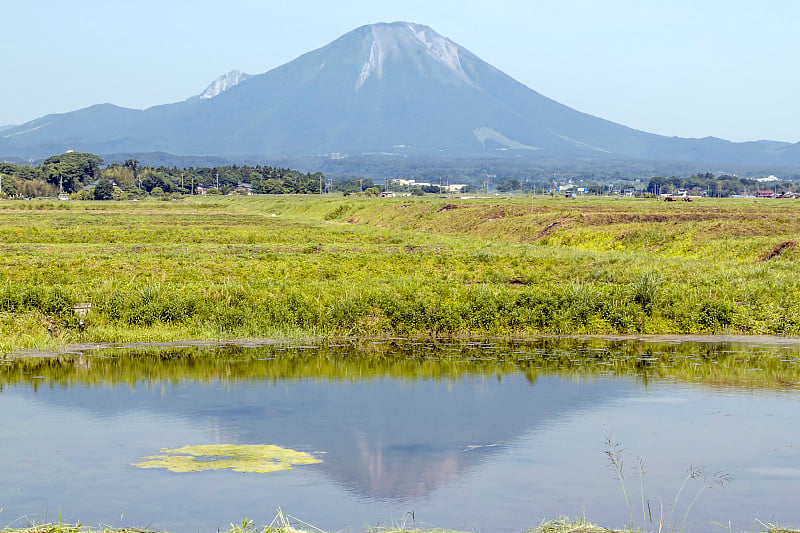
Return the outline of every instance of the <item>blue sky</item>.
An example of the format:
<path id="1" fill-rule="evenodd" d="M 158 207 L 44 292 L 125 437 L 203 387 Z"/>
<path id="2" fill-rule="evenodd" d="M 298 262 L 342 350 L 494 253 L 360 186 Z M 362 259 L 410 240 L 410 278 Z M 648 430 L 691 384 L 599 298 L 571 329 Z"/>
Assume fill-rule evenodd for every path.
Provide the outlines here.
<path id="1" fill-rule="evenodd" d="M 426 24 L 536 91 L 578 110 L 653 133 L 690 137 L 715 136 L 732 140 L 768 139 L 800 142 L 800 74 L 797 57 L 800 46 L 800 0 L 636 0 L 493 0 L 409 0 L 389 3 L 372 0 L 329 2 L 306 0 L 279 1 L 83 0 L 76 2 L 37 0 L 7 2 L 0 7 L 4 23 L 0 32 L 0 125 L 21 123 L 49 113 L 64 112 L 106 102 L 137 109 L 181 100 L 201 92 L 214 78 L 234 68 L 252 74 L 265 72 L 364 24 L 402 20 Z"/>

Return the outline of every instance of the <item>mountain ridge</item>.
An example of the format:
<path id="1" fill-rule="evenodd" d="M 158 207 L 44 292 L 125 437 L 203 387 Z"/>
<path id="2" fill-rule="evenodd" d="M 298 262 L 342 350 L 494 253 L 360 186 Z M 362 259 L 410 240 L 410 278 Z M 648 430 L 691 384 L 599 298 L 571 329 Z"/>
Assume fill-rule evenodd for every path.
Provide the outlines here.
<path id="1" fill-rule="evenodd" d="M 481 60 L 477 55 L 424 25 L 402 22 L 362 25 L 325 46 L 261 74 L 248 75 L 234 70 L 217 78 L 201 93 L 184 101 L 135 110 L 104 103 L 67 113 L 48 115 L 0 132 L 0 156 L 40 157 L 72 149 L 96 153 L 153 152 L 253 160 L 295 157 L 340 157 L 372 155 L 443 157 L 492 157 L 628 159 L 741 164 L 800 165 L 800 146 L 771 140 L 737 143 L 715 138 L 694 139 L 658 136 L 577 111 L 535 91 Z"/>

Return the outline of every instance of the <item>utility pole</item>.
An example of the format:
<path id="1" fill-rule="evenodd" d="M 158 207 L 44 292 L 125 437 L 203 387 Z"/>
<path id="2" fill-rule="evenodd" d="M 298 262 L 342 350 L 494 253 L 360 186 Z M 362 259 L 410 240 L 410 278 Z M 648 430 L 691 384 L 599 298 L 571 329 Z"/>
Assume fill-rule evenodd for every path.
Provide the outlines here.
<path id="1" fill-rule="evenodd" d="M 190 195 L 194 195 L 194 174 L 192 174 L 192 178 L 191 182 L 192 184 L 190 192 Z"/>
<path id="2" fill-rule="evenodd" d="M 216 188 L 219 189 L 219 174 L 217 170 L 216 175 Z"/>

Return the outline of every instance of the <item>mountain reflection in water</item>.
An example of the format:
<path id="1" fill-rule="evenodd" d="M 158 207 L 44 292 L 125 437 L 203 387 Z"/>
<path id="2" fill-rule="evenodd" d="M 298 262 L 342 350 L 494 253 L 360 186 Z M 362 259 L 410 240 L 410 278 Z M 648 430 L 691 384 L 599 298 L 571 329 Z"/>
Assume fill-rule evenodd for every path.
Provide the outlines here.
<path id="1" fill-rule="evenodd" d="M 477 492 L 470 480 L 497 469 L 507 472 L 502 479 L 481 479 L 481 490 L 494 491 L 499 514 L 507 503 L 530 510 L 515 488 L 522 484 L 536 496 L 539 515 L 509 517 L 507 523 L 489 514 L 486 518 L 498 531 L 576 510 L 546 503 L 558 475 L 568 480 L 573 472 L 551 473 L 554 464 L 569 464 L 579 472 L 581 493 L 572 481 L 568 492 L 590 507 L 594 499 L 605 510 L 609 491 L 604 476 L 580 476 L 602 462 L 598 429 L 607 419 L 598 419 L 588 438 L 598 457 L 569 449 L 580 444 L 580 434 L 554 456 L 558 444 L 535 439 L 598 412 L 615 413 L 615 409 L 656 413 L 687 412 L 688 399 L 676 404 L 668 392 L 657 396 L 637 393 L 650 382 L 698 382 L 711 390 L 795 390 L 799 381 L 795 346 L 755 347 L 731 345 L 545 340 L 511 343 L 394 343 L 306 348 L 286 346 L 109 350 L 54 358 L 9 360 L 0 366 L 0 399 L 22 401 L 33 415 L 24 420 L 7 411 L 0 419 L 9 434 L 26 434 L 33 423 L 42 433 L 37 442 L 38 453 L 26 459 L 27 450 L 0 442 L 0 456 L 11 457 L 0 465 L 6 484 L 0 494 L 7 515 L 34 515 L 60 507 L 85 523 L 107 521 L 103 508 L 178 532 L 242 517 L 218 514 L 236 512 L 252 517 L 252 507 L 274 509 L 294 501 L 292 513 L 334 529 L 359 523 L 364 504 L 381 517 L 396 510 L 445 508 L 468 517 L 474 509 L 459 501 L 436 503 L 448 493 Z M 128 465 L 139 457 L 184 444 L 274 444 L 317 455 L 323 462 L 283 474 L 176 474 L 134 470 Z M 52 489 L 67 482 L 53 483 L 65 459 L 79 463 L 70 481 L 83 487 L 79 496 Z M 115 445 L 98 458 L 79 459 L 96 436 L 90 431 L 100 431 Z M 74 446 L 58 429 L 90 420 L 84 442 L 76 438 Z M 747 467 L 758 476 L 788 466 L 777 463 Z M 196 521 L 182 524 L 168 513 L 177 505 Z M 148 433 L 131 435 L 127 422 L 149 427 Z M 356 513 L 343 523 L 331 521 L 345 512 Z M 464 527 L 444 515 L 448 527 Z M 29 470 L 41 467 L 50 478 Z"/>

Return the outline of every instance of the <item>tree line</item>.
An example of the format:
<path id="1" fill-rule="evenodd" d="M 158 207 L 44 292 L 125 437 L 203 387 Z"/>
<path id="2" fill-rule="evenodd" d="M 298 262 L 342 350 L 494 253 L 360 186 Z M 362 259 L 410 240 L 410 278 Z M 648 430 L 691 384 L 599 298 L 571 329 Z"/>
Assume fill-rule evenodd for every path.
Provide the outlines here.
<path id="1" fill-rule="evenodd" d="M 651 178 L 645 191 L 652 194 L 670 194 L 678 190 L 699 191 L 710 197 L 728 197 L 736 195 L 756 193 L 758 190 L 778 188 L 781 192 L 788 191 L 795 191 L 798 187 L 798 183 L 785 181 L 764 183 L 752 178 L 743 178 L 725 174 L 717 176 L 710 173 L 700 173 L 687 177 L 666 177 L 658 176 Z"/>
<path id="2" fill-rule="evenodd" d="M 204 194 L 228 194 L 238 189 L 259 194 L 318 194 L 333 188 L 322 173 L 304 173 L 292 169 L 267 166 L 241 166 L 235 165 L 204 168 L 151 167 L 141 165 L 135 158 L 103 167 L 103 160 L 97 155 L 75 151 L 49 157 L 38 166 L 0 163 L 0 197 L 54 197 L 62 193 L 77 199 L 122 199 L 149 196 Z"/>
<path id="3" fill-rule="evenodd" d="M 605 184 L 597 183 L 580 183 L 587 194 L 601 195 L 622 191 L 629 188 L 641 193 L 654 195 L 671 194 L 680 190 L 693 191 L 711 197 L 727 197 L 745 194 L 754 194 L 760 190 L 768 189 L 783 192 L 800 190 L 800 180 L 790 181 L 762 182 L 753 178 L 744 178 L 726 174 L 718 175 L 710 173 L 698 173 L 693 175 L 683 177 L 673 176 L 669 177 L 657 176 L 650 178 L 645 185 L 644 180 L 624 179 Z M 509 179 L 497 183 L 496 188 L 498 192 L 506 193 L 519 192 L 523 193 L 544 192 L 557 188 L 557 183 L 540 180 L 536 181 Z"/>

